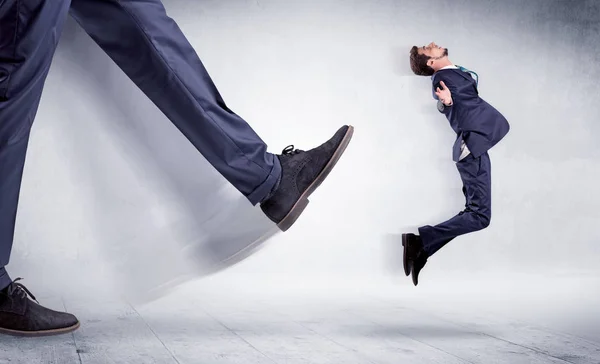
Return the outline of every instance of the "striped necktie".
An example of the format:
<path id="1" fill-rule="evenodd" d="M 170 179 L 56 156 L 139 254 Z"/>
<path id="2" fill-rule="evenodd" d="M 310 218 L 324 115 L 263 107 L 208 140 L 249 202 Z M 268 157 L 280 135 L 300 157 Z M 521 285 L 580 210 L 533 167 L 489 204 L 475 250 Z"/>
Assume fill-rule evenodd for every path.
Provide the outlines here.
<path id="1" fill-rule="evenodd" d="M 474 78 L 476 82 L 477 88 L 478 86 L 478 82 L 479 78 L 477 73 L 466 68 L 462 66 L 456 65 L 456 67 L 457 67 L 462 71 L 470 74 L 472 78 Z"/>

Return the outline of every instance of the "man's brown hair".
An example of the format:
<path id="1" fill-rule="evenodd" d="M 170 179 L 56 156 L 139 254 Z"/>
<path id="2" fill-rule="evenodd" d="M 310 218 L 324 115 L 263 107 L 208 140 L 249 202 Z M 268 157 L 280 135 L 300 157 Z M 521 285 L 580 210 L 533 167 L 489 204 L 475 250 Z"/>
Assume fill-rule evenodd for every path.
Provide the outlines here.
<path id="1" fill-rule="evenodd" d="M 425 76 L 430 76 L 434 74 L 434 69 L 427 65 L 427 61 L 432 57 L 422 54 L 418 54 L 418 46 L 413 46 L 410 51 L 410 65 L 411 69 L 416 75 Z"/>

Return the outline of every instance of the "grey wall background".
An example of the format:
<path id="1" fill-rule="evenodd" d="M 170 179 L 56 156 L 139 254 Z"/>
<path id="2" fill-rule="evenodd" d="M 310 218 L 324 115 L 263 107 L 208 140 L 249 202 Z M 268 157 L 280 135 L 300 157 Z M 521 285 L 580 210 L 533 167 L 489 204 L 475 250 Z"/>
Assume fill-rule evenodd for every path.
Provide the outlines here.
<path id="1" fill-rule="evenodd" d="M 452 60 L 480 74 L 480 95 L 506 115 L 513 130 L 491 153 L 493 186 L 493 217 L 490 229 L 455 240 L 432 259 L 427 272 L 430 281 L 455 273 L 517 272 L 597 274 L 600 255 L 600 153 L 597 111 L 599 67 L 600 3 L 596 1 L 511 0 L 507 1 L 335 1 L 198 1 L 168 0 L 163 3 L 193 44 L 230 108 L 247 120 L 276 153 L 289 144 L 308 149 L 324 141 L 344 122 L 356 126 L 356 135 L 341 163 L 313 197 L 310 207 L 291 231 L 275 237 L 267 248 L 222 276 L 263 274 L 268 277 L 297 276 L 306 282 L 357 279 L 375 280 L 387 274 L 386 265 L 390 252 L 386 236 L 447 219 L 464 207 L 460 179 L 450 156 L 454 135 L 431 98 L 429 79 L 413 76 L 408 67 L 409 47 L 434 41 L 449 48 Z M 118 284 L 142 290 L 189 272 L 196 264 L 185 248 L 228 233 L 238 236 L 246 229 L 267 229 L 269 224 L 241 198 L 70 18 L 54 60 L 33 132 L 24 181 L 11 272 L 43 286 L 93 291 Z"/>

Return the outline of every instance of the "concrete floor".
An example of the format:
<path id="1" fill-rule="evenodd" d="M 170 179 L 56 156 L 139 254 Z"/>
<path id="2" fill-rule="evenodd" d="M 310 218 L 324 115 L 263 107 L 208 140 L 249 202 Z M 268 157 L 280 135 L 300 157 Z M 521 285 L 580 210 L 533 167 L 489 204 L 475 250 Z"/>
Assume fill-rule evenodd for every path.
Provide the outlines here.
<path id="1" fill-rule="evenodd" d="M 0 363 L 20 364 L 49 363 L 260 363 L 445 363 L 578 363 L 600 364 L 600 332 L 588 329 L 600 327 L 599 311 L 588 308 L 587 329 L 575 322 L 575 317 L 582 317 L 583 312 L 565 315 L 573 309 L 558 302 L 566 293 L 544 295 L 537 291 L 535 300 L 526 295 L 504 292 L 496 288 L 497 298 L 489 294 L 493 289 L 449 295 L 437 286 L 436 290 L 402 284 L 395 291 L 327 290 L 279 290 L 242 288 L 232 289 L 216 279 L 212 284 L 192 283 L 169 295 L 141 307 L 136 307 L 120 299 L 42 298 L 53 308 L 77 313 L 83 325 L 76 333 L 51 338 L 31 339 L 0 337 Z M 567 321 L 556 320 L 562 315 Z"/>

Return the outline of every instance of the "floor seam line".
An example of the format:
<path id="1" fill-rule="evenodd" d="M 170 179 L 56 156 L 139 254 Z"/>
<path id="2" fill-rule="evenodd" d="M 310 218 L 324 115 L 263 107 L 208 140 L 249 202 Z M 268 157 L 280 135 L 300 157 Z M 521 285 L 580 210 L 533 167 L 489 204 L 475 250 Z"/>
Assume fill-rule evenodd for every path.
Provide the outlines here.
<path id="1" fill-rule="evenodd" d="M 78 358 L 80 364 L 83 364 L 80 351 L 77 345 L 77 342 L 75 338 L 75 332 L 71 332 L 71 337 L 72 335 L 73 342 Z M 67 309 L 66 304 L 63 297 L 61 297 L 61 301 L 65 312 L 67 312 Z"/>
<path id="2" fill-rule="evenodd" d="M 230 332 L 230 333 L 234 335 L 243 341 L 252 348 L 271 361 L 276 364 L 278 364 L 278 362 L 257 348 L 244 338 L 232 329 L 230 328 L 221 321 L 212 315 L 203 308 L 202 307 L 202 311 L 208 316 L 214 320 L 220 325 Z"/>
<path id="3" fill-rule="evenodd" d="M 174 354 L 167 346 L 157 334 L 154 330 L 149 324 L 146 320 L 135 308 L 131 303 L 127 302 L 127 303 L 144 323 L 151 332 L 167 351 L 171 356 L 174 361 L 178 364 L 181 364 Z"/>

